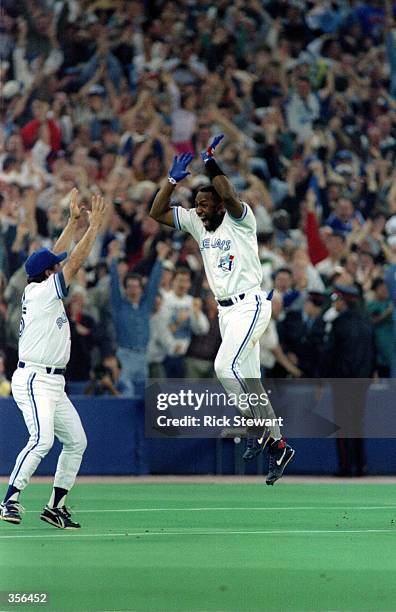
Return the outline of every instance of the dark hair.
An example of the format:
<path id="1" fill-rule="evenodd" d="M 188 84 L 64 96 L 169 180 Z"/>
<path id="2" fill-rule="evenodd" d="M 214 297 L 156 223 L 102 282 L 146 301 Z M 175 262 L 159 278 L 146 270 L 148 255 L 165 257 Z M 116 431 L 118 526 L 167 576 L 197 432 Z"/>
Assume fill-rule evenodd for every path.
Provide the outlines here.
<path id="1" fill-rule="evenodd" d="M 274 271 L 272 275 L 274 280 L 278 275 L 280 273 L 286 273 L 290 275 L 288 276 L 292 276 L 292 272 L 289 268 L 285 267 L 281 267 Z"/>
<path id="2" fill-rule="evenodd" d="M 3 171 L 9 170 L 8 169 L 9 167 L 16 163 L 17 163 L 17 158 L 11 155 L 7 155 L 4 160 L 3 163 Z"/>
<path id="3" fill-rule="evenodd" d="M 173 278 L 180 274 L 187 274 L 190 278 L 191 280 L 191 270 L 186 266 L 177 266 L 175 270 L 173 276 Z"/>
<path id="4" fill-rule="evenodd" d="M 101 364 L 104 368 L 108 368 L 108 366 L 105 366 L 104 363 L 105 360 L 110 358 L 114 358 L 115 359 L 120 370 L 122 369 L 122 365 L 120 360 L 116 354 L 112 353 L 110 353 L 104 357 L 102 362 Z"/>
<path id="5" fill-rule="evenodd" d="M 112 372 L 110 368 L 106 367 L 101 364 L 94 368 L 93 373 L 95 380 L 99 380 L 100 381 L 103 377 L 108 376 L 113 380 Z"/>
<path id="6" fill-rule="evenodd" d="M 200 192 L 207 193 L 211 193 L 214 201 L 216 204 L 220 204 L 221 200 L 221 198 L 217 192 L 213 185 L 206 185 L 199 187 L 197 190 L 197 194 Z"/>
<path id="7" fill-rule="evenodd" d="M 372 220 L 376 220 L 382 217 L 384 217 L 387 219 L 388 216 L 386 211 L 382 209 L 380 209 L 378 210 L 372 214 L 371 218 Z"/>
<path id="8" fill-rule="evenodd" d="M 143 279 L 141 275 L 137 273 L 135 273 L 131 272 L 133 273 L 129 273 L 125 276 L 124 283 L 124 289 L 125 287 L 126 289 L 128 280 L 137 280 L 140 284 L 141 289 L 143 289 Z"/>
<path id="9" fill-rule="evenodd" d="M 29 284 L 33 282 L 36 283 L 40 283 L 47 280 L 48 278 L 49 277 L 45 274 L 48 270 L 53 271 L 53 268 L 48 268 L 50 269 L 45 270 L 41 273 L 40 274 L 33 277 L 28 277 L 27 282 Z"/>
<path id="10" fill-rule="evenodd" d="M 344 243 L 346 241 L 346 237 L 344 233 L 342 231 L 338 231 L 336 229 L 331 235 L 332 237 L 336 237 L 340 238 Z"/>
<path id="11" fill-rule="evenodd" d="M 385 284 L 385 282 L 383 278 L 375 278 L 372 283 L 371 288 L 374 291 L 376 291 L 379 286 L 383 284 Z"/>
<path id="12" fill-rule="evenodd" d="M 274 236 L 274 232 L 261 232 L 257 234 L 257 239 L 259 244 L 263 244 L 263 245 L 271 243 L 271 240 L 272 242 Z"/>

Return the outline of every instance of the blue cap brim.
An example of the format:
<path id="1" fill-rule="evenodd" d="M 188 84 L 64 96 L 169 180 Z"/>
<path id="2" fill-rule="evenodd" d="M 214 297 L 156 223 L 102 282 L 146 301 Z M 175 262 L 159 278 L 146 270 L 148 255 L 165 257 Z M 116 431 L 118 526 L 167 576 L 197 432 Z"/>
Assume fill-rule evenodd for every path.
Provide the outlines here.
<path id="1" fill-rule="evenodd" d="M 59 263 L 66 259 L 67 257 L 67 252 L 63 252 L 61 253 L 56 255 L 58 262 Z"/>

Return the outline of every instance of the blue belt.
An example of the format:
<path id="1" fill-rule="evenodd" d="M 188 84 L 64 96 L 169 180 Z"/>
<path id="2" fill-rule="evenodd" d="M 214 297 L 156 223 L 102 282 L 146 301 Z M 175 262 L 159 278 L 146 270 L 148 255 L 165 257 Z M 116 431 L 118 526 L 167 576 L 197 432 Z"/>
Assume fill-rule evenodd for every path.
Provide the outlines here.
<path id="1" fill-rule="evenodd" d="M 41 367 L 45 367 L 47 374 L 62 375 L 66 374 L 66 368 L 52 368 L 47 366 L 43 366 Z M 25 368 L 26 364 L 25 362 L 19 361 L 18 363 L 18 367 L 21 368 Z"/>

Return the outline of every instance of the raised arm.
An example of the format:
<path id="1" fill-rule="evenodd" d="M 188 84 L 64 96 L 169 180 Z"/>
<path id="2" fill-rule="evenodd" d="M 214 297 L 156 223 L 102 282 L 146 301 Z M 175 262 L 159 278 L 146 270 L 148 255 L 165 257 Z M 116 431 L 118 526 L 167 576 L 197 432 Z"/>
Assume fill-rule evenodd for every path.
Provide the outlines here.
<path id="1" fill-rule="evenodd" d="M 220 197 L 228 213 L 235 218 L 240 218 L 243 213 L 243 205 L 234 188 L 231 182 L 224 174 L 214 159 L 214 151 L 217 146 L 224 136 L 222 134 L 215 137 L 205 152 L 201 152 L 201 156 L 204 162 L 206 171 L 216 191 Z"/>
<path id="2" fill-rule="evenodd" d="M 91 202 L 91 210 L 89 218 L 89 226 L 85 233 L 73 250 L 63 269 L 63 273 L 66 287 L 68 287 L 76 274 L 89 255 L 96 238 L 100 232 L 102 223 L 106 210 L 106 205 L 103 198 L 99 195 L 93 195 Z"/>
<path id="3" fill-rule="evenodd" d="M 118 261 L 120 254 L 120 243 L 116 239 L 109 242 L 108 249 L 109 254 L 108 259 L 110 275 L 110 295 L 111 305 L 113 313 L 119 312 L 123 301 L 125 299 L 121 291 L 120 284 L 120 279 L 118 271 Z"/>
<path id="4" fill-rule="evenodd" d="M 77 226 L 77 222 L 82 212 L 78 204 L 78 190 L 75 188 L 73 188 L 70 194 L 70 215 L 67 224 L 56 242 L 53 248 L 53 252 L 57 254 L 68 250 L 70 246 L 72 240 Z"/>
<path id="5" fill-rule="evenodd" d="M 170 205 L 170 198 L 176 186 L 176 184 L 190 174 L 187 170 L 187 168 L 193 157 L 190 153 L 184 153 L 179 158 L 176 156 L 174 157 L 173 164 L 169 172 L 168 178 L 163 184 L 155 197 L 151 208 L 149 214 L 155 220 L 171 227 L 175 227 L 173 219 L 173 214 Z"/>
<path id="6" fill-rule="evenodd" d="M 152 312 L 154 308 L 155 302 L 163 272 L 163 263 L 171 250 L 165 242 L 158 242 L 157 247 L 157 259 L 151 271 L 144 293 L 144 300 L 149 311 Z"/>

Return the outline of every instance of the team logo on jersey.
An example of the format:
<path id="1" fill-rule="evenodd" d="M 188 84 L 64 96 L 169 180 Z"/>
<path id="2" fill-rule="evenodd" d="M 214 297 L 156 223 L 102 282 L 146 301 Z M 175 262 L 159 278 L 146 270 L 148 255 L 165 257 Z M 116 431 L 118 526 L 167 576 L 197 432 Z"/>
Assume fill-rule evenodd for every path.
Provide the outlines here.
<path id="1" fill-rule="evenodd" d="M 219 268 L 226 272 L 231 272 L 234 266 L 234 261 L 235 259 L 234 255 L 232 255 L 228 254 L 221 257 L 219 261 L 218 268 Z"/>
<path id="2" fill-rule="evenodd" d="M 64 324 L 68 322 L 67 316 L 64 312 L 60 318 L 59 316 L 56 320 L 56 323 L 59 329 L 61 329 L 63 325 Z"/>

